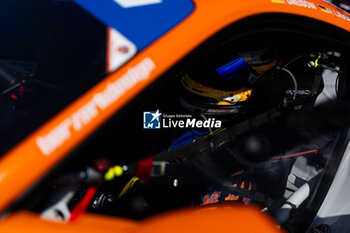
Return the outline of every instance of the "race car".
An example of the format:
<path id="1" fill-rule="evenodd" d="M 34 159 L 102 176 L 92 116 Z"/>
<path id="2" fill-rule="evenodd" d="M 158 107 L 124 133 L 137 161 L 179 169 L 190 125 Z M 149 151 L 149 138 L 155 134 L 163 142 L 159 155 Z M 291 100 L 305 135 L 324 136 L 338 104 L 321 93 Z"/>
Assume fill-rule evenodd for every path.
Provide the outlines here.
<path id="1" fill-rule="evenodd" d="M 63 0 L 5 0 L 0 3 L 2 32 L 0 59 L 1 120 L 0 199 L 0 232 L 93 232 L 106 230 L 112 232 L 182 231 L 201 232 L 218 231 L 255 232 L 347 232 L 349 228 L 347 190 L 349 127 L 348 79 L 350 14 L 326 2 L 315 0 L 259 0 L 243 2 L 226 0 L 213 1 L 197 0 L 107 0 L 103 1 Z"/>

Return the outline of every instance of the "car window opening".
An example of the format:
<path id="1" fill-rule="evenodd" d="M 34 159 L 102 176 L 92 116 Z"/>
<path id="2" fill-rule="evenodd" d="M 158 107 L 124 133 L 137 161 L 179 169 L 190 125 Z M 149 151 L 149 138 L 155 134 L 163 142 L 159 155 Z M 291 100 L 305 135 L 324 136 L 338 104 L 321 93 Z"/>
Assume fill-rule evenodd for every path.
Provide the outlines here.
<path id="1" fill-rule="evenodd" d="M 345 67 L 350 51 L 319 41 L 315 44 L 313 39 L 300 35 L 299 43 L 291 39 L 291 32 L 257 32 L 246 38 L 221 44 L 214 48 L 199 52 L 183 63 L 168 72 L 127 105 L 112 119 L 87 143 L 77 150 L 71 160 L 36 191 L 35 199 L 26 208 L 41 214 L 42 218 L 69 222 L 86 211 L 136 219 L 141 219 L 168 210 L 181 207 L 215 207 L 223 203 L 240 203 L 246 205 L 257 205 L 274 217 L 279 224 L 286 224 L 295 213 L 303 211 L 310 205 L 330 161 L 342 127 L 333 121 L 339 111 L 349 105 L 339 97 L 346 96 L 341 87 L 347 74 Z M 159 121 L 162 127 L 158 129 L 144 129 L 155 125 L 145 123 L 145 113 L 151 114 L 148 123 Z M 87 200 L 90 204 L 82 208 L 76 208 Z M 262 38 L 258 44 L 254 38 Z"/>

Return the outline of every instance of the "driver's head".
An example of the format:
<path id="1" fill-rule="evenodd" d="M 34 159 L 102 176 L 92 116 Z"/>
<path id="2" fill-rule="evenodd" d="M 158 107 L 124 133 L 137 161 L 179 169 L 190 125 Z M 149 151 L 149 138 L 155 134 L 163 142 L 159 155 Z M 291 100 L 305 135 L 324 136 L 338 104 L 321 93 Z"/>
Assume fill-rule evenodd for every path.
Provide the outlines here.
<path id="1" fill-rule="evenodd" d="M 206 58 L 199 61 L 188 70 L 181 78 L 182 92 L 180 96 L 181 103 L 184 107 L 192 112 L 199 113 L 210 116 L 228 116 L 235 115 L 241 111 L 254 90 L 255 85 L 260 76 L 277 64 L 277 51 L 267 48 L 257 50 L 251 50 L 237 51 L 234 53 Z"/>

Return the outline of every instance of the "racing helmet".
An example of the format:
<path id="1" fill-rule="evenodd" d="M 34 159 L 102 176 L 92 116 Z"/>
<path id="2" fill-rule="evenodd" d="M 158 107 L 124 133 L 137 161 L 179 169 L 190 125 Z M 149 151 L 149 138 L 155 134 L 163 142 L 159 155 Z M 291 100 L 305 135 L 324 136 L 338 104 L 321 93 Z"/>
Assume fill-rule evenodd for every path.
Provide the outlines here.
<path id="1" fill-rule="evenodd" d="M 234 115 L 240 112 L 254 91 L 257 82 L 261 76 L 276 65 L 278 61 L 278 53 L 276 49 L 264 48 L 259 50 L 254 49 L 239 51 L 223 56 L 214 56 L 214 58 L 205 58 L 200 60 L 184 73 L 181 78 L 181 82 L 182 90 L 180 94 L 180 100 L 182 105 L 188 110 L 192 112 L 211 116 Z"/>

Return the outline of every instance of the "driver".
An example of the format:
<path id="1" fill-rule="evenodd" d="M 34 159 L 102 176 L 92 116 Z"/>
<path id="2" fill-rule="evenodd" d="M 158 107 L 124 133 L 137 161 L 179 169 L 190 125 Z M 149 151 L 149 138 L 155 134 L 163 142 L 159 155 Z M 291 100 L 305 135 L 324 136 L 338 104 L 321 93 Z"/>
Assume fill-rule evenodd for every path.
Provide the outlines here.
<path id="1" fill-rule="evenodd" d="M 164 208 L 168 205 L 179 206 L 189 200 L 192 204 L 205 206 L 219 204 L 225 202 L 242 202 L 246 204 L 253 202 L 266 206 L 270 205 L 272 201 L 284 196 L 287 180 L 297 155 L 307 155 L 299 152 L 307 151 L 312 156 L 316 153 L 310 145 L 298 146 L 300 136 L 293 130 L 285 131 L 288 127 L 285 115 L 304 107 L 308 103 L 313 101 L 317 95 L 311 97 L 314 76 L 303 73 L 307 62 L 302 59 L 289 67 L 285 65 L 281 67 L 280 54 L 276 49 L 266 48 L 260 50 L 254 49 L 237 52 L 224 56 L 212 63 L 211 59 L 203 59 L 192 65 L 181 78 L 181 86 L 180 101 L 185 109 L 204 118 L 214 117 L 223 121 L 223 128 L 216 130 L 191 129 L 177 137 L 164 151 L 187 154 L 187 146 L 196 146 L 195 156 L 186 158 L 181 155 L 181 162 L 174 162 L 170 159 L 160 158 L 167 162 L 166 176 L 144 182 L 139 180 L 124 187 L 134 187 L 130 195 L 119 198 L 118 204 L 128 203 L 127 198 L 137 198 L 137 203 L 144 203 L 137 206 L 137 212 L 144 213 L 149 201 L 143 199 L 151 199 L 151 202 L 158 203 L 157 208 Z M 216 135 L 221 136 L 223 129 L 236 134 L 228 140 L 216 141 L 217 147 L 210 148 L 212 143 L 202 144 L 205 148 L 199 148 L 197 144 Z M 161 192 L 157 189 L 148 188 L 163 183 L 171 185 Z M 279 111 L 281 116 L 276 119 L 269 115 L 271 109 Z M 199 196 L 196 187 L 190 185 L 200 183 L 203 188 Z M 174 187 L 180 191 L 179 184 L 185 187 L 186 192 L 175 192 Z M 309 91 L 297 91 L 297 86 Z M 275 122 L 268 125 L 269 120 Z M 254 117 L 260 114 L 264 117 Z M 310 96 L 303 96 L 308 92 Z"/>
<path id="2" fill-rule="evenodd" d="M 279 109 L 291 101 L 293 107 L 287 112 L 299 110 L 311 102 L 311 107 L 317 95 L 310 96 L 314 85 L 313 76 L 304 74 L 306 61 L 301 60 L 292 66 L 293 73 L 282 64 L 279 53 L 276 49 L 266 47 L 262 49 L 246 49 L 222 56 L 216 61 L 201 59 L 189 69 L 181 78 L 182 90 L 180 96 L 181 103 L 185 109 L 206 119 L 212 117 L 219 119 L 224 123 L 224 127 L 229 127 L 271 109 Z M 205 156 L 200 160 L 202 172 L 212 174 L 211 180 L 218 180 L 219 182 L 210 186 L 199 202 L 202 205 L 216 204 L 224 202 L 238 201 L 248 204 L 253 201 L 263 205 L 268 205 L 267 200 L 271 197 L 275 199 L 283 196 L 289 174 L 295 161 L 294 153 L 307 150 L 306 156 L 316 154 L 311 145 L 297 147 L 299 142 L 291 142 L 296 145 L 291 151 L 279 137 L 281 133 L 281 128 L 285 128 L 286 119 L 282 117 L 280 122 L 262 130 L 256 129 L 252 132 L 244 134 L 231 143 L 225 148 L 234 147 L 236 152 L 220 149 L 212 152 L 210 156 Z M 168 149 L 174 149 L 197 140 L 207 134 L 216 134 L 212 130 L 206 131 L 199 129 L 192 129 L 175 140 Z M 253 168 L 233 165 L 236 161 L 232 159 L 232 153 L 246 157 L 249 161 L 260 162 Z M 263 197 L 252 199 L 249 194 L 251 191 L 264 193 Z M 217 177 L 213 174 L 227 174 L 229 178 Z M 300 138 L 295 132 L 289 132 L 291 137 Z M 297 92 L 297 83 L 304 90 Z M 321 85 L 320 81 L 317 87 L 319 93 Z M 272 141 L 274 149 L 270 149 Z M 245 190 L 241 192 L 236 189 Z M 195 163 L 194 167 L 199 168 Z"/>

